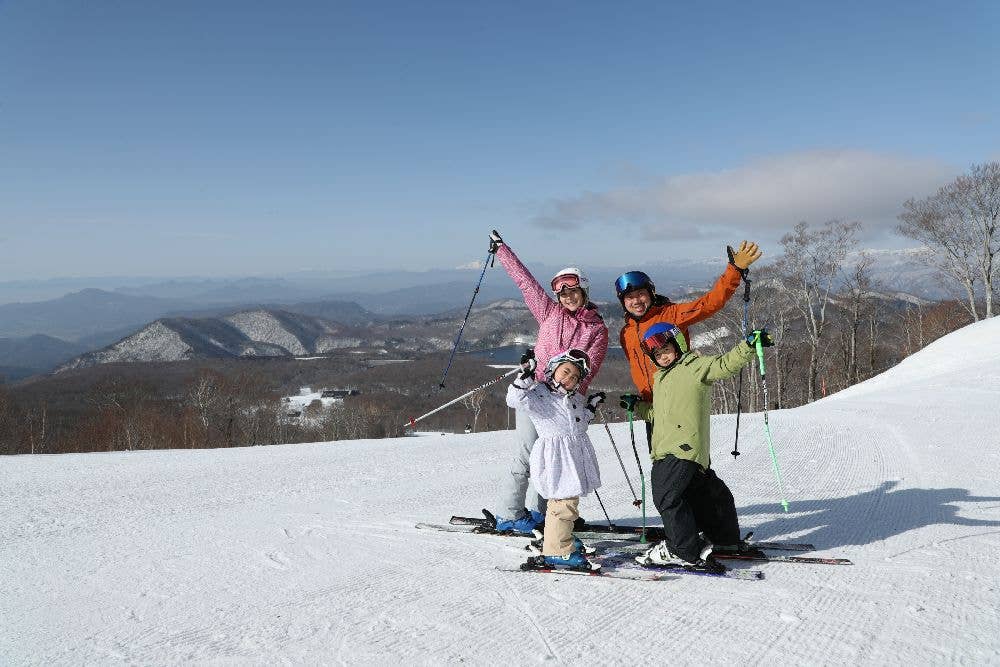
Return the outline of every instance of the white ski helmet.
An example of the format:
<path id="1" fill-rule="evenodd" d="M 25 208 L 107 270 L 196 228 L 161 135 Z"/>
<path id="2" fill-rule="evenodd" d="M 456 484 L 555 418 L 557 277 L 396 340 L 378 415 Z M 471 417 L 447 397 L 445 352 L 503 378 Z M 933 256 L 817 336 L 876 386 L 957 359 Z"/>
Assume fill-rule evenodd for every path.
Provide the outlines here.
<path id="1" fill-rule="evenodd" d="M 546 365 L 545 375 L 547 379 L 551 380 L 558 366 L 564 363 L 570 363 L 577 367 L 580 374 L 581 381 L 589 375 L 591 368 L 591 364 L 589 356 L 583 351 L 578 349 L 569 349 L 552 358 Z"/>
<path id="2" fill-rule="evenodd" d="M 555 274 L 552 279 L 550 285 L 553 292 L 557 294 L 564 288 L 580 287 L 583 290 L 585 298 L 589 299 L 589 280 L 580 268 L 574 267 L 566 267 Z"/>

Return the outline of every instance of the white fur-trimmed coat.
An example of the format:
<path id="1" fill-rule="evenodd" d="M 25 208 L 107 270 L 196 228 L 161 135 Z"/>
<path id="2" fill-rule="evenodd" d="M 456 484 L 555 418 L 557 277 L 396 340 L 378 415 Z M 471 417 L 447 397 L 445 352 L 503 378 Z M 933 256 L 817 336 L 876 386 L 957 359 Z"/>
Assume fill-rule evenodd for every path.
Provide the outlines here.
<path id="1" fill-rule="evenodd" d="M 508 388 L 506 402 L 511 407 L 528 412 L 538 434 L 531 452 L 530 465 L 531 476 L 538 493 L 546 499 L 563 499 L 583 496 L 599 488 L 601 484 L 599 468 L 594 448 L 587 434 L 587 429 L 595 413 L 587 407 L 586 397 L 575 394 L 568 395 L 552 390 L 544 383 L 518 380 Z"/>

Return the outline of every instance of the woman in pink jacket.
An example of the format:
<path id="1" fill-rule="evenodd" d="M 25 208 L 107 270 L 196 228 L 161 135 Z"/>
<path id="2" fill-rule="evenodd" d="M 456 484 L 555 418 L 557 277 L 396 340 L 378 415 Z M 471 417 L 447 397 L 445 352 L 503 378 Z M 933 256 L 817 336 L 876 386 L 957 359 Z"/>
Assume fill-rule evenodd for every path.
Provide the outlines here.
<path id="1" fill-rule="evenodd" d="M 543 288 L 494 229 L 490 237 L 491 249 L 522 293 L 526 305 L 539 324 L 539 330 L 534 350 L 537 361 L 536 380 L 545 381 L 544 370 L 552 358 L 571 348 L 583 350 L 591 360 L 591 370 L 574 391 L 585 398 L 587 388 L 600 369 L 608 349 L 608 330 L 595 305 L 589 301 L 589 283 L 579 268 L 569 267 L 557 273 L 550 283 L 552 294 Z M 530 461 L 532 448 L 539 435 L 526 410 L 515 409 L 517 448 L 511 465 L 509 478 L 505 478 L 496 513 L 497 529 L 527 534 L 544 521 L 546 501 L 536 493 L 538 512 L 531 512 L 525 506 L 530 477 Z"/>

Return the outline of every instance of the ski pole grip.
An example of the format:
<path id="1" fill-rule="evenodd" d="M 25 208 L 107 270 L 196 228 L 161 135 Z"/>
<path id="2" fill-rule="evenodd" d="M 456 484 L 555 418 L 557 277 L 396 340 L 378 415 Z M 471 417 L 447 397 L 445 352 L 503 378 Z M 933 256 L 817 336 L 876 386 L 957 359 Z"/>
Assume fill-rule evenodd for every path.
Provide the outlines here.
<path id="1" fill-rule="evenodd" d="M 761 376 L 764 377 L 765 375 L 765 365 L 763 349 L 761 338 L 758 332 L 755 336 L 755 348 L 759 363 L 759 368 Z"/>

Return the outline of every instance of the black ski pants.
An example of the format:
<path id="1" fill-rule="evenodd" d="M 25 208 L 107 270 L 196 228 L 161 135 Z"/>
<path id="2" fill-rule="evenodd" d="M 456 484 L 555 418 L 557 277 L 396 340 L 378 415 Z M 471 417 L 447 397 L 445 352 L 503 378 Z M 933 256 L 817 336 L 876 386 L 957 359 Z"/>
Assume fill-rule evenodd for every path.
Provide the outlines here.
<path id="1" fill-rule="evenodd" d="M 651 476 L 652 494 L 655 505 L 662 518 L 667 543 L 672 552 L 685 560 L 694 561 L 699 557 L 702 545 L 697 534 L 702 531 L 711 543 L 719 545 L 737 544 L 740 539 L 739 527 L 733 495 L 724 482 L 718 478 L 712 469 L 703 469 L 696 463 L 669 455 L 653 463 Z"/>

